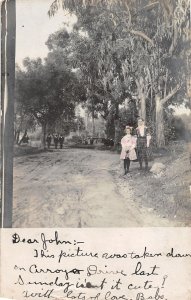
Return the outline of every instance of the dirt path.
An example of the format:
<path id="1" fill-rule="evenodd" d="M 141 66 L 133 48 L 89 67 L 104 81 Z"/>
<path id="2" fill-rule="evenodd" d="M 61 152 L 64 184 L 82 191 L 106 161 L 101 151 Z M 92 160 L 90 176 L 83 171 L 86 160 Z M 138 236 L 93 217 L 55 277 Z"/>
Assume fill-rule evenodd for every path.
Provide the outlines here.
<path id="1" fill-rule="evenodd" d="M 134 194 L 130 184 L 130 178 L 125 178 L 120 175 L 121 169 L 119 162 L 119 155 L 104 151 L 80 149 L 65 149 L 61 150 L 56 150 L 35 155 L 25 156 L 15 158 L 14 179 L 14 190 L 13 227 L 118 227 L 163 226 L 181 226 L 167 220 L 154 215 L 152 211 L 138 205 L 134 198 Z M 133 168 L 137 168 L 137 164 L 134 164 Z"/>

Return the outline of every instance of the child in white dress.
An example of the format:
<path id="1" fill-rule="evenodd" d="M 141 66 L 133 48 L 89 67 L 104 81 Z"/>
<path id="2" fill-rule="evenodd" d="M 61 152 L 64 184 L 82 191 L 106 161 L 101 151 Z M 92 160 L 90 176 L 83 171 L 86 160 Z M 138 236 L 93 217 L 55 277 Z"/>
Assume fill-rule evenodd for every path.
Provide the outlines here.
<path id="1" fill-rule="evenodd" d="M 126 127 L 125 132 L 126 130 L 126 134 L 121 140 L 122 150 L 121 152 L 120 159 L 124 160 L 124 169 L 125 175 L 129 172 L 130 162 L 132 160 L 136 160 L 137 158 L 135 149 L 136 145 L 136 137 L 132 136 L 131 133 L 131 127 L 127 126 Z"/>

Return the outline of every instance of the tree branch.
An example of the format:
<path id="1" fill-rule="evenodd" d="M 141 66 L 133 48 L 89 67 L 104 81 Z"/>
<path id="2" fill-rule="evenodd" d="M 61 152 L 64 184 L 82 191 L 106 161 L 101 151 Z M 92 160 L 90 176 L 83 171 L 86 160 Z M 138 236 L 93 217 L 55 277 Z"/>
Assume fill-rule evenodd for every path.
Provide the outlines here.
<path id="1" fill-rule="evenodd" d="M 147 9 L 150 8 L 148 9 L 152 8 L 157 4 L 159 4 L 159 1 L 156 1 L 156 2 L 149 4 L 143 7 L 141 10 Z"/>
<path id="2" fill-rule="evenodd" d="M 156 2 L 149 4 L 143 7 L 136 12 L 133 16 L 134 17 L 141 13 L 142 11 L 146 9 L 146 10 L 150 10 L 151 9 L 155 6 L 159 4 L 159 1 L 156 1 Z"/>
<path id="3" fill-rule="evenodd" d="M 173 90 L 172 88 L 172 90 L 167 96 L 162 99 L 161 100 L 161 104 L 163 105 L 164 104 L 171 98 L 175 95 L 180 88 L 181 87 L 179 83 Z"/>
<path id="4" fill-rule="evenodd" d="M 53 17 L 58 11 L 59 7 L 60 9 L 60 3 L 61 5 L 60 0 L 54 0 L 49 9 L 48 14 L 49 18 Z"/>
<path id="5" fill-rule="evenodd" d="M 176 27 L 174 27 L 174 32 L 171 45 L 169 49 L 169 53 L 172 57 L 172 55 L 177 45 L 178 37 L 178 31 Z"/>
<path id="6" fill-rule="evenodd" d="M 129 32 L 133 34 L 141 37 L 148 41 L 153 47 L 154 45 L 154 44 L 152 40 L 144 33 L 141 31 L 132 30 Z"/>
<path id="7" fill-rule="evenodd" d="M 140 85 L 138 80 L 136 78 L 135 81 L 138 89 L 140 89 Z"/>

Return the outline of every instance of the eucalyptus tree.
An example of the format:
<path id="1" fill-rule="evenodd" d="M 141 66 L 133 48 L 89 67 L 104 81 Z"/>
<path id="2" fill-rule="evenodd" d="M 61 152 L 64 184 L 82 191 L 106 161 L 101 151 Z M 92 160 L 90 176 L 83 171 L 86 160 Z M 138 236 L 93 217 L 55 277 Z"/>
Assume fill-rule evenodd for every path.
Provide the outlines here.
<path id="1" fill-rule="evenodd" d="M 148 119 L 148 115 L 155 122 L 157 146 L 163 146 L 165 142 L 164 131 L 164 122 L 163 115 L 166 108 L 172 100 L 176 103 L 182 101 L 184 92 L 182 81 L 185 81 L 184 57 L 185 47 L 181 46 L 188 35 L 189 19 L 189 0 L 167 0 L 156 1 L 148 0 L 142 1 L 138 0 L 134 1 L 118 0 L 100 0 L 82 1 L 55 0 L 50 7 L 49 15 L 54 15 L 58 8 L 58 4 L 61 3 L 63 8 L 77 15 L 78 19 L 76 28 L 86 32 L 91 40 L 93 48 L 97 58 L 98 71 L 96 79 L 106 94 L 111 108 L 115 107 L 116 127 L 116 132 L 118 125 L 118 108 L 128 94 L 134 93 L 134 86 L 132 82 L 136 83 L 137 102 L 136 100 L 140 115 Z M 176 94 L 181 89 L 182 93 L 182 98 Z M 181 68 L 174 67 L 181 66 Z"/>
<path id="2" fill-rule="evenodd" d="M 86 100 L 83 104 L 83 106 L 88 112 L 92 118 L 92 122 L 94 125 L 94 120 L 98 115 L 99 112 L 106 120 L 109 110 L 108 93 L 104 89 L 99 73 L 99 59 L 97 49 L 97 45 L 95 41 L 90 36 L 86 35 L 85 36 L 79 32 L 75 30 L 68 36 L 66 40 L 63 36 L 64 29 L 62 29 L 49 36 L 47 43 L 50 51 L 51 56 L 57 55 L 58 51 L 62 52 L 64 56 L 66 56 L 67 63 L 74 69 L 80 83 L 84 88 L 86 92 Z M 95 128 L 93 125 L 92 135 L 94 134 Z"/>
<path id="3" fill-rule="evenodd" d="M 150 40 L 147 44 L 146 39 L 139 40 L 135 36 L 132 40 L 132 53 L 131 67 L 137 87 L 138 102 L 140 115 L 148 121 L 151 119 L 156 130 L 156 141 L 158 146 L 164 146 L 165 142 L 164 125 L 164 110 L 171 104 L 179 104 L 184 101 L 186 77 L 187 73 L 186 67 L 188 48 L 186 44 L 188 41 L 189 17 L 189 1 L 167 1 L 161 1 L 145 5 L 147 1 L 142 1 L 142 7 L 135 12 L 134 17 L 131 22 L 136 27 L 137 31 L 142 30 Z"/>
<path id="4" fill-rule="evenodd" d="M 80 29 L 88 34 L 89 46 L 88 52 L 82 53 L 90 58 L 87 63 L 86 56 L 85 58 L 80 57 L 80 61 L 86 61 L 85 68 L 83 63 L 81 66 L 82 73 L 85 74 L 87 85 L 88 99 L 91 99 L 89 107 L 95 106 L 95 98 L 97 101 L 97 106 L 100 110 L 104 108 L 104 114 L 108 116 L 113 112 L 113 116 L 115 125 L 115 142 L 118 143 L 119 123 L 119 105 L 123 103 L 128 94 L 132 94 L 130 89 L 132 78 L 130 75 L 130 68 L 132 49 L 132 45 L 131 40 L 133 36 L 139 37 L 152 44 L 152 41 L 143 32 L 132 29 L 132 20 L 130 11 L 126 1 L 111 1 L 111 6 L 108 1 L 87 2 L 75 1 L 73 2 L 63 1 L 63 8 L 68 9 L 71 13 L 75 13 L 78 18 L 76 28 Z M 50 15 L 53 15 L 57 9 L 58 1 L 54 1 L 50 10 Z M 129 1 L 130 8 L 133 2 Z M 79 58 L 79 55 L 75 56 Z"/>
<path id="5" fill-rule="evenodd" d="M 188 40 L 189 19 L 189 1 L 178 0 L 174 1 L 167 0 L 169 1 L 161 1 L 161 4 L 156 12 L 157 30 L 154 39 L 156 45 L 153 60 L 152 75 L 154 84 L 155 104 L 155 109 L 156 113 L 155 117 L 156 127 L 156 140 L 158 146 L 164 146 L 165 142 L 164 127 L 164 110 L 171 104 L 179 104 L 184 101 L 186 95 L 186 91 L 185 87 L 187 71 L 186 59 L 188 48 L 187 44 Z"/>

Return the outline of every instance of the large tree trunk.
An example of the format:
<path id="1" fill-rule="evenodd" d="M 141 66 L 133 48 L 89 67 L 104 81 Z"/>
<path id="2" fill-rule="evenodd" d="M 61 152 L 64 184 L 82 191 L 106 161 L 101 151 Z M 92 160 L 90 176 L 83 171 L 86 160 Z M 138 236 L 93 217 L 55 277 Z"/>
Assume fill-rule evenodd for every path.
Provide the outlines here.
<path id="1" fill-rule="evenodd" d="M 119 144 L 120 134 L 120 130 L 119 121 L 117 118 L 114 122 L 115 128 L 115 133 L 114 142 L 114 146 L 117 146 L 118 142 Z"/>
<path id="2" fill-rule="evenodd" d="M 141 93 L 140 98 L 141 103 L 140 108 L 140 115 L 146 122 L 146 101 L 144 93 Z"/>
<path id="3" fill-rule="evenodd" d="M 42 134 L 41 143 L 41 147 L 44 149 L 46 149 L 46 133 L 47 125 L 45 121 L 42 125 Z"/>
<path id="4" fill-rule="evenodd" d="M 27 135 L 27 129 L 25 129 L 25 131 L 21 139 L 18 143 L 19 145 L 23 142 L 24 142 L 25 139 Z"/>
<path id="5" fill-rule="evenodd" d="M 160 147 L 164 147 L 165 145 L 164 125 L 163 110 L 163 106 L 161 100 L 159 96 L 156 96 L 155 101 L 156 99 L 156 138 L 157 146 Z"/>
<path id="6" fill-rule="evenodd" d="M 2 76 L 1 88 L 2 96 L 1 94 L 2 106 L 2 151 L 1 155 L 2 161 L 2 181 L 1 196 L 2 200 L 1 211 L 1 227 L 6 228 L 12 227 L 12 210 L 13 188 L 12 190 L 13 182 L 13 156 L 14 134 L 14 102 L 15 94 L 14 96 L 15 78 L 15 43 L 16 21 L 16 13 L 15 0 L 10 1 L 2 1 L 1 10 L 1 21 L 2 29 L 1 31 L 2 35 L 1 42 Z"/>
<path id="7" fill-rule="evenodd" d="M 165 91 L 165 96 L 162 100 L 159 95 L 157 95 L 155 96 L 156 106 L 156 138 L 157 146 L 159 147 L 163 147 L 165 144 L 164 126 L 164 122 L 163 113 L 165 103 L 175 95 L 180 88 L 180 85 L 178 85 L 173 89 L 172 89 L 170 93 L 167 96 Z"/>
<path id="8" fill-rule="evenodd" d="M 142 77 L 141 76 L 138 82 L 138 80 L 136 81 L 138 92 L 138 97 L 140 102 L 139 105 L 139 116 L 145 120 L 146 120 L 146 102 L 145 89 L 145 85 L 144 81 Z"/>
<path id="9" fill-rule="evenodd" d="M 92 113 L 92 135 L 94 138 L 95 134 L 95 124 L 94 111 Z"/>
<path id="10" fill-rule="evenodd" d="M 85 113 L 85 130 L 88 131 L 88 122 L 89 118 L 88 111 L 86 108 Z"/>
<path id="11" fill-rule="evenodd" d="M 14 140 L 16 143 L 17 134 L 17 130 L 15 128 L 14 130 Z"/>
<path id="12" fill-rule="evenodd" d="M 120 129 L 119 114 L 119 104 L 117 103 L 115 107 L 115 116 L 114 123 L 115 131 L 114 142 L 114 146 L 117 146 L 118 142 L 119 144 L 120 134 Z"/>
<path id="13" fill-rule="evenodd" d="M 16 133 L 15 141 L 17 145 L 19 144 L 20 134 L 20 130 L 17 130 Z"/>

